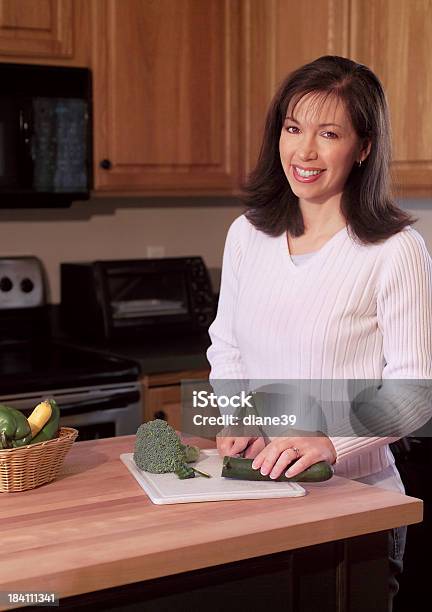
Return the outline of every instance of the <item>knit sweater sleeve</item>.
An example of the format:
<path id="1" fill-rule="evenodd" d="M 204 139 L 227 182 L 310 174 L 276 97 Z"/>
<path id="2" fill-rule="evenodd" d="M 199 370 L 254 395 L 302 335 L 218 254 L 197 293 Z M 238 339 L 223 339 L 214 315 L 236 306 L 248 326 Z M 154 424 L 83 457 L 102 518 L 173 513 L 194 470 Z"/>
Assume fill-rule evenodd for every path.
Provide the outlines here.
<path id="1" fill-rule="evenodd" d="M 245 369 L 237 342 L 234 328 L 236 307 L 239 290 L 240 270 L 244 256 L 245 242 L 247 238 L 247 220 L 242 216 L 234 221 L 228 231 L 224 250 L 220 291 L 217 314 L 215 319 L 209 329 L 211 344 L 207 352 L 207 357 L 211 367 L 210 382 L 225 379 L 237 380 L 246 378 Z"/>
<path id="2" fill-rule="evenodd" d="M 377 309 L 378 325 L 383 335 L 383 350 L 386 363 L 383 372 L 383 379 L 432 379 L 432 330 L 431 326 L 432 308 L 432 262 L 422 238 L 415 230 L 408 229 L 395 236 L 389 246 L 388 261 L 384 269 L 377 299 Z"/>
<path id="3" fill-rule="evenodd" d="M 429 420 L 432 415 L 432 335 L 430 323 L 432 319 L 432 262 L 422 238 L 415 230 L 409 228 L 392 237 L 383 253 L 384 259 L 381 277 L 377 292 L 377 322 L 383 338 L 383 351 L 385 363 L 380 387 L 373 397 L 357 397 L 355 404 L 355 412 L 351 412 L 350 423 L 341 423 L 331 438 L 336 449 L 339 461 L 347 456 L 351 457 L 361 452 L 390 443 L 413 432 Z M 353 430 L 360 435 L 352 436 Z M 361 436 L 366 431 L 370 434 Z"/>

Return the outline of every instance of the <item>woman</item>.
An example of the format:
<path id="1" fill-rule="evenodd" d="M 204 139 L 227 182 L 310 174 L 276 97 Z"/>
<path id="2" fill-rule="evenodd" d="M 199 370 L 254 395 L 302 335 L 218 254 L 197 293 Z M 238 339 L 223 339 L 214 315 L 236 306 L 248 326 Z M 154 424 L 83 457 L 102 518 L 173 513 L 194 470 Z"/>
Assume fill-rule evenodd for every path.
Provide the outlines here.
<path id="1" fill-rule="evenodd" d="M 282 84 L 269 109 L 260 157 L 245 187 L 246 214 L 236 219 L 229 230 L 225 247 L 218 314 L 209 331 L 212 342 L 207 354 L 211 367 L 211 382 L 226 379 L 379 379 L 432 379 L 432 338 L 425 324 L 432 318 L 432 263 L 422 238 L 410 225 L 413 220 L 394 203 L 389 194 L 390 132 L 386 99 L 378 78 L 366 67 L 341 57 L 324 56 L 294 71 Z M 264 437 L 218 437 L 218 451 L 223 455 L 242 453 L 254 459 L 253 467 L 275 479 L 284 471 L 291 477 L 321 459 L 333 463 L 337 475 L 404 491 L 389 445 L 396 437 L 322 436 L 278 436 L 266 443 Z M 391 556 L 394 571 L 400 570 L 403 551 L 403 529 L 393 531 Z M 393 580 L 391 589 L 396 593 L 398 584 Z M 412 430 L 423 423 L 412 423 Z"/>

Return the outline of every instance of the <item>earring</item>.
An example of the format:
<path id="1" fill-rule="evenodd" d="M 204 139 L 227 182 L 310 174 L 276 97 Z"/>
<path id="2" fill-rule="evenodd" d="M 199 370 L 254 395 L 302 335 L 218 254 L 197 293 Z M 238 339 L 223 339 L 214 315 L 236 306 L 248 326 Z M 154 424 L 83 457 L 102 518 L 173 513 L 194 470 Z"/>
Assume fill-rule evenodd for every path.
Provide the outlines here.
<path id="1" fill-rule="evenodd" d="M 360 168 L 362 164 L 362 160 L 361 159 L 358 163 L 358 167 Z"/>

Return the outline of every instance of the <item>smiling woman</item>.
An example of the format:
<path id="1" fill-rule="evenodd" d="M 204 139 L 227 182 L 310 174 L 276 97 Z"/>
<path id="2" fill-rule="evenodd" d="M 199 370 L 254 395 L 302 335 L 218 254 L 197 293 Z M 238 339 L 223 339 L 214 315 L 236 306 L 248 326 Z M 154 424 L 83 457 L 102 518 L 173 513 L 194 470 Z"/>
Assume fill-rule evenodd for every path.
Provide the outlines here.
<path id="1" fill-rule="evenodd" d="M 355 132 L 344 103 L 334 96 L 327 96 L 322 99 L 315 94 L 308 94 L 300 99 L 295 106 L 296 118 L 294 118 L 293 102 L 291 103 L 281 133 L 279 144 L 281 163 L 293 193 L 301 200 L 313 203 L 331 205 L 330 200 L 338 208 L 341 193 L 355 162 L 360 163 L 366 159 L 370 149 L 370 141 L 366 140 L 362 142 Z M 313 183 L 314 187 L 301 187 Z"/>
<path id="2" fill-rule="evenodd" d="M 432 380 L 432 337 L 428 323 L 432 318 L 432 262 L 421 236 L 409 225 L 414 221 L 396 205 L 389 192 L 390 130 L 386 98 L 378 78 L 367 67 L 341 57 L 324 56 L 290 74 L 276 94 L 269 109 L 260 157 L 245 186 L 246 214 L 233 221 L 225 245 L 218 313 L 209 331 L 212 342 L 207 354 L 211 367 L 210 381 L 219 389 L 228 383 L 247 387 L 259 381 L 278 380 L 292 387 L 299 380 L 329 382 L 343 391 L 356 387 L 356 381 L 369 380 L 377 393 L 372 403 L 365 402 L 368 414 L 396 415 L 385 422 L 393 423 L 409 405 L 409 431 L 388 427 L 368 434 L 349 432 L 337 423 L 344 418 L 339 397 L 330 412 L 336 427 L 307 436 L 303 432 L 267 438 L 265 431 L 251 437 L 238 437 L 222 431 L 217 442 L 221 455 L 243 453 L 253 460 L 253 467 L 274 480 L 285 472 L 290 478 L 322 459 L 334 464 L 335 474 L 390 489 L 404 490 L 389 444 L 421 426 L 430 417 L 430 398 L 421 402 L 421 385 L 412 384 L 406 394 L 389 396 L 383 382 L 390 378 L 396 383 L 410 379 Z M 390 598 L 399 588 L 394 576 L 401 571 L 405 528 L 389 533 Z M 351 415 L 351 396 L 341 398 Z M 302 397 L 289 408 L 294 414 L 302 403 Z"/>

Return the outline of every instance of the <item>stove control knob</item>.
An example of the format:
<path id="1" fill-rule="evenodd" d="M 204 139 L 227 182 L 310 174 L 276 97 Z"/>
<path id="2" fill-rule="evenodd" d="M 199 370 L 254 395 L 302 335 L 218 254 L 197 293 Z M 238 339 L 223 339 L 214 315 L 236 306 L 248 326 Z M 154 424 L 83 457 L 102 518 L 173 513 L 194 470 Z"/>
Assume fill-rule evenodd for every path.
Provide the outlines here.
<path id="1" fill-rule="evenodd" d="M 8 277 L 2 277 L 0 280 L 0 290 L 4 292 L 8 292 L 12 289 L 13 285 L 13 284 L 10 278 Z"/>
<path id="2" fill-rule="evenodd" d="M 25 293 L 30 293 L 34 288 L 34 284 L 32 280 L 28 278 L 24 278 L 21 282 L 20 284 L 21 290 Z"/>

